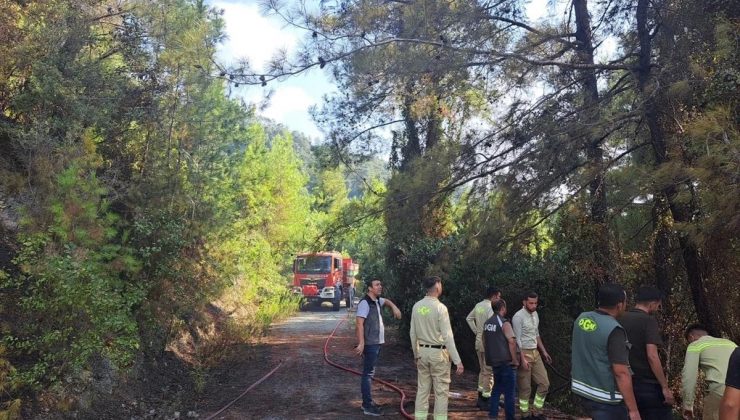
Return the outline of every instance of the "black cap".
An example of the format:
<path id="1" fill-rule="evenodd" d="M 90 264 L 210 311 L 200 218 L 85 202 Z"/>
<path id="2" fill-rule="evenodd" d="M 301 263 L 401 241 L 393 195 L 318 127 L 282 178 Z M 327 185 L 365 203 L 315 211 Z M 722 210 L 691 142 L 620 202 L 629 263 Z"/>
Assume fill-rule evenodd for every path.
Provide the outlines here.
<path id="1" fill-rule="evenodd" d="M 660 290 L 653 286 L 643 286 L 638 288 L 635 294 L 635 302 L 648 302 L 659 301 L 663 299 L 663 295 Z"/>

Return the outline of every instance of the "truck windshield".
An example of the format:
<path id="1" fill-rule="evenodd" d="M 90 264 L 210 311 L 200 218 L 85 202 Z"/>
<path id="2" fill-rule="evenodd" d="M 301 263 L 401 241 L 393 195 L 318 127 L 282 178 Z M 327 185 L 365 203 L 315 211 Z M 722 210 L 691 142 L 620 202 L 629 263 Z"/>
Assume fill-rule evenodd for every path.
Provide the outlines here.
<path id="1" fill-rule="evenodd" d="M 331 262 L 332 260 L 330 256 L 305 256 L 297 258 L 295 268 L 297 273 L 307 274 L 308 273 L 331 273 Z"/>

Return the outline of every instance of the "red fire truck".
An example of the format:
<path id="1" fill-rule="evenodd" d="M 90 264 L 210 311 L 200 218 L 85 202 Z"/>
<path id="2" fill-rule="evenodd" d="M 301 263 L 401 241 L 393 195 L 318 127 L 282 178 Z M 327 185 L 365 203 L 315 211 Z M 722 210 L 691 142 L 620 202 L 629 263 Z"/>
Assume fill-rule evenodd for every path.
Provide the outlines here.
<path id="1" fill-rule="evenodd" d="M 331 302 L 335 311 L 339 310 L 341 302 L 344 298 L 348 309 L 352 304 L 354 289 L 354 279 L 360 266 L 349 258 L 343 258 L 340 252 L 332 251 L 324 252 L 302 253 L 296 256 L 293 266 L 293 292 L 302 296 L 301 303 L 302 309 L 309 304 L 316 303 Z"/>

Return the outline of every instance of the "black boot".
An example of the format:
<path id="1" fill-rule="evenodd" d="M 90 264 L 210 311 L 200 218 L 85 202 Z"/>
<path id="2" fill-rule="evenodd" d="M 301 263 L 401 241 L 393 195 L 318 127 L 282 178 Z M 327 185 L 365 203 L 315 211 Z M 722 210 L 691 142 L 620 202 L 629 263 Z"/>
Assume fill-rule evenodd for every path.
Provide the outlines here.
<path id="1" fill-rule="evenodd" d="M 478 392 L 478 395 L 477 406 L 480 410 L 484 411 L 488 411 L 489 409 L 489 402 L 490 398 L 486 397 L 483 397 L 481 392 Z"/>

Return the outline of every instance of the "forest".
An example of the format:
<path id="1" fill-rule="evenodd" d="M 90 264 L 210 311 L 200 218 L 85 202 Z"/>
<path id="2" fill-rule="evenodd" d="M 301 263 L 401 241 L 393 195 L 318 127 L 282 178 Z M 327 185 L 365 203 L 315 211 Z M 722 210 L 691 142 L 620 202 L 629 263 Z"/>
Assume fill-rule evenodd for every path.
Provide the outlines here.
<path id="1" fill-rule="evenodd" d="M 0 417 L 14 418 L 43 399 L 60 412 L 102 375 L 114 379 L 140 374 L 170 352 L 186 359 L 196 379 L 233 343 L 247 343 L 265 333 L 272 322 L 291 315 L 299 307 L 289 288 L 292 257 L 298 252 L 332 248 L 361 261 L 360 279 L 383 278 L 387 294 L 406 314 L 421 296 L 422 278 L 440 274 L 456 337 L 466 366 L 475 366 L 471 333 L 463 319 L 492 283 L 514 302 L 532 289 L 541 295 L 542 334 L 558 367 L 570 363 L 570 325 L 581 311 L 593 308 L 595 289 L 615 281 L 631 291 L 642 285 L 656 285 L 666 297 L 659 317 L 669 344 L 661 350 L 672 386 L 678 387 L 684 352 L 683 329 L 698 321 L 714 335 L 740 340 L 740 229 L 740 3 L 720 0 L 551 0 L 554 18 L 528 21 L 522 0 L 403 0 L 263 1 L 263 11 L 306 33 L 297 53 L 278 52 L 264 72 L 245 62 L 223 63 L 216 53 L 225 36 L 222 11 L 201 0 L 4 0 L 0 2 Z M 256 107 L 233 93 L 238 88 L 267 89 L 304 72 L 325 72 L 339 88 L 312 112 L 325 137 L 318 142 L 258 115 Z M 554 403 L 568 411 L 569 397 L 562 393 Z M 407 332 L 408 316 L 397 327 Z"/>

